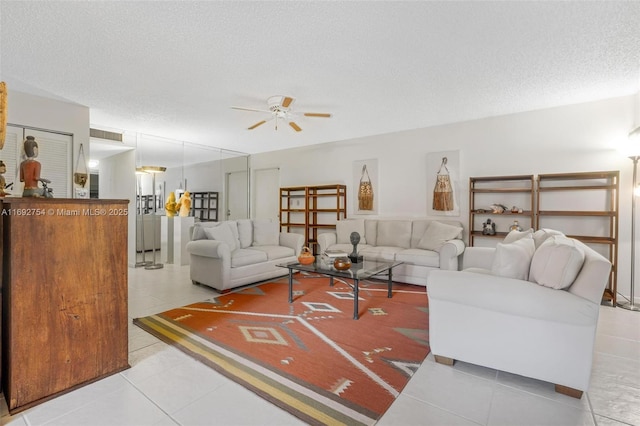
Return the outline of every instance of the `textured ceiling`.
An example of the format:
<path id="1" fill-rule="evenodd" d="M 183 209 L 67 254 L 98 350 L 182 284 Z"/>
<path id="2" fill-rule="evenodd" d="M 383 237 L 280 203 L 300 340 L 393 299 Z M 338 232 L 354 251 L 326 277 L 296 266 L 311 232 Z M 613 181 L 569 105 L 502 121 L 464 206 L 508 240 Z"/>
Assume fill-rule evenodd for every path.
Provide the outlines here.
<path id="1" fill-rule="evenodd" d="M 389 2 L 306 1 L 302 2 L 174 1 L 99 1 L 49 2 L 0 1 L 0 77 L 11 89 L 55 97 L 90 107 L 92 126 L 113 130 L 128 130 L 250 153 L 328 142 L 632 94 L 638 91 L 640 71 L 640 2 Z M 304 130 L 298 134 L 284 124 L 275 131 L 272 121 L 249 132 L 247 127 L 269 116 L 263 113 L 232 110 L 231 106 L 264 109 L 271 95 L 289 95 L 298 99 L 292 106 L 298 111 L 331 112 L 331 119 L 302 117 L 296 121 Z"/>

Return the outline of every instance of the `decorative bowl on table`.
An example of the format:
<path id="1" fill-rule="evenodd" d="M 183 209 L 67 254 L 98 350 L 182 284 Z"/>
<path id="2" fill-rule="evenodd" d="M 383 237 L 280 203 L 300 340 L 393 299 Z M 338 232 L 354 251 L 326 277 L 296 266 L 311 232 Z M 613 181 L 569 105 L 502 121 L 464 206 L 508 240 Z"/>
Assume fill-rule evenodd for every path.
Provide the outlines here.
<path id="1" fill-rule="evenodd" d="M 308 247 L 303 247 L 299 256 L 298 255 L 298 260 L 300 264 L 307 265 L 314 263 L 315 259 L 315 256 L 313 255 Z"/>
<path id="2" fill-rule="evenodd" d="M 333 263 L 334 268 L 340 271 L 345 271 L 351 268 L 351 262 L 349 258 L 347 257 L 339 257 L 334 260 L 334 265 Z"/>

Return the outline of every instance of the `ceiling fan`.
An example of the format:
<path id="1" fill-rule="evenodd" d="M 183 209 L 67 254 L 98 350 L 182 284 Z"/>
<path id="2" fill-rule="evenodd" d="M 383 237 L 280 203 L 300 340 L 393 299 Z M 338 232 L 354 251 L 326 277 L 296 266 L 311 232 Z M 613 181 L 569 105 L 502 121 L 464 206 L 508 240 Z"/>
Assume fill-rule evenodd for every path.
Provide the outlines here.
<path id="1" fill-rule="evenodd" d="M 291 106 L 295 102 L 295 98 L 287 96 L 278 95 L 276 96 L 272 96 L 267 99 L 267 105 L 268 109 L 257 109 L 232 106 L 232 109 L 247 111 L 269 113 L 273 116 L 268 119 L 260 121 L 247 128 L 248 130 L 252 130 L 269 121 L 275 120 L 275 129 L 278 130 L 278 120 L 284 120 L 297 132 L 302 131 L 302 128 L 293 120 L 298 118 L 301 115 L 307 117 L 313 117 L 328 118 L 332 115 L 328 113 L 304 112 L 297 113 L 292 111 Z"/>

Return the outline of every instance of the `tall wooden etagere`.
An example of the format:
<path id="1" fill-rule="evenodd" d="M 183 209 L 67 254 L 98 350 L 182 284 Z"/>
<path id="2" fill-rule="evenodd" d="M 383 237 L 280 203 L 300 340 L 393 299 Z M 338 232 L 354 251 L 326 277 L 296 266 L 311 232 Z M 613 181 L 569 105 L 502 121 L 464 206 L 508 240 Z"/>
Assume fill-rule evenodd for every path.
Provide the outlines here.
<path id="1" fill-rule="evenodd" d="M 508 232 L 509 227 L 514 221 L 518 221 L 520 226 L 526 229 L 534 226 L 534 214 L 533 210 L 534 196 L 534 175 L 516 175 L 512 176 L 470 177 L 469 204 L 470 208 L 469 219 L 469 245 L 474 247 L 476 238 L 504 238 Z M 498 225 L 498 231 L 493 235 L 487 235 L 482 233 L 482 225 L 488 218 Z M 506 205 L 507 210 L 502 213 L 493 213 L 489 206 L 495 203 Z M 514 205 L 523 211 L 513 214 L 510 209 Z"/>
<path id="2" fill-rule="evenodd" d="M 510 224 L 517 220 L 523 229 L 532 228 L 536 229 L 547 228 L 556 229 L 591 246 L 610 260 L 612 264 L 610 279 L 603 295 L 603 300 L 610 301 L 615 307 L 617 300 L 617 291 L 619 184 L 619 171 L 586 172 L 530 175 L 478 177 L 470 177 L 469 200 L 469 246 L 478 245 L 479 239 L 499 241 L 508 233 Z M 509 209 L 502 213 L 494 213 L 490 207 L 491 203 L 499 203 L 509 207 L 512 203 L 521 208 L 523 212 L 513 213 Z M 482 225 L 488 218 L 497 224 L 495 235 L 485 235 L 482 231 Z"/>
<path id="3" fill-rule="evenodd" d="M 617 301 L 617 275 L 618 253 L 619 171 L 602 171 L 598 172 L 564 173 L 558 174 L 540 174 L 537 178 L 536 229 L 543 227 L 555 227 L 570 236 L 589 245 L 604 247 L 603 255 L 607 254 L 612 266 L 609 282 L 602 298 L 611 301 L 614 307 Z"/>
<path id="4" fill-rule="evenodd" d="M 288 232 L 296 232 L 296 230 L 304 232 L 305 243 L 317 254 L 317 244 L 318 235 L 324 230 L 335 229 L 337 220 L 347 218 L 347 204 L 346 185 L 336 184 L 328 185 L 285 187 L 280 188 L 280 210 L 279 214 L 281 229 Z"/>

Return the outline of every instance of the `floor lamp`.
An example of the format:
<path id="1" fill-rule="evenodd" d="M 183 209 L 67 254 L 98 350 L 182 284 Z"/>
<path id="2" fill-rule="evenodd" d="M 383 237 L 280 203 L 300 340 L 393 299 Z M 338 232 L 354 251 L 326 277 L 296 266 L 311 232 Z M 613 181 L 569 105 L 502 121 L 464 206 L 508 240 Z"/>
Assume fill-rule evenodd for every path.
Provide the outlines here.
<path id="1" fill-rule="evenodd" d="M 137 206 L 137 217 L 140 219 L 136 225 L 136 229 L 140 227 L 139 233 L 141 241 L 142 249 L 142 261 L 135 263 L 135 267 L 140 267 L 149 265 L 153 262 L 146 260 L 145 242 L 144 233 L 144 207 L 142 201 L 142 193 L 141 176 L 146 174 L 148 174 L 141 169 L 143 168 L 136 168 L 136 191 L 138 199 Z"/>
<path id="2" fill-rule="evenodd" d="M 618 304 L 619 307 L 632 311 L 640 311 L 640 306 L 635 305 L 634 295 L 635 279 L 634 274 L 635 260 L 635 245 L 636 235 L 635 230 L 636 208 L 636 201 L 638 188 L 637 179 L 637 168 L 640 157 L 640 127 L 638 127 L 629 134 L 629 157 L 633 162 L 633 174 L 632 197 L 631 224 L 631 263 L 630 286 L 630 301 Z"/>
<path id="3" fill-rule="evenodd" d="M 163 268 L 163 264 L 156 262 L 156 229 L 157 211 L 156 188 L 156 179 L 155 181 L 156 174 L 165 172 L 167 167 L 155 166 L 143 166 L 142 169 L 143 171 L 152 175 L 153 197 L 153 205 L 152 228 L 152 239 L 153 245 L 152 249 L 153 253 L 153 260 L 151 264 L 145 266 L 145 269 L 159 269 Z"/>

